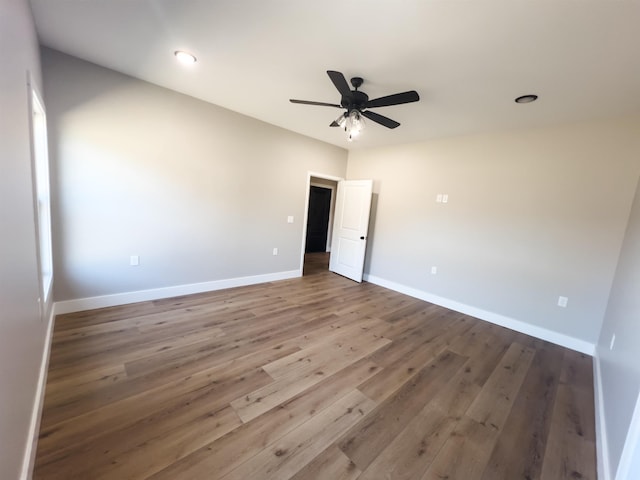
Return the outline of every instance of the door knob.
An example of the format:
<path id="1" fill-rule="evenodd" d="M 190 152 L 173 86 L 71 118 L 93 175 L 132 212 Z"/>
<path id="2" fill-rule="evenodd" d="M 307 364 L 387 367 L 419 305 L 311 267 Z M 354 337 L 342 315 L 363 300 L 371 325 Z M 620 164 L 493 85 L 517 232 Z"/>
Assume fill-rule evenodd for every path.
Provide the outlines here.
<path id="1" fill-rule="evenodd" d="M 366 238 L 363 236 L 361 236 L 360 239 L 363 240 Z"/>

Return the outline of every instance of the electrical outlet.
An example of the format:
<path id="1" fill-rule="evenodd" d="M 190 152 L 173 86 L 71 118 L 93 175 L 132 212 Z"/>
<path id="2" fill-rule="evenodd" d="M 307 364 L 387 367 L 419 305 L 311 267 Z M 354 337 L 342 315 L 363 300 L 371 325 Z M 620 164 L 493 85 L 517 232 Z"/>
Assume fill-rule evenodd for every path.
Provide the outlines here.
<path id="1" fill-rule="evenodd" d="M 616 336 L 617 335 L 613 334 L 610 343 L 610 350 L 613 350 L 616 338 Z"/>
<path id="2" fill-rule="evenodd" d="M 431 269 L 431 273 L 432 275 L 436 275 L 437 273 L 437 268 L 436 266 L 432 266 Z"/>
<path id="3" fill-rule="evenodd" d="M 566 308 L 568 303 L 568 298 L 563 296 L 559 296 L 558 299 L 557 305 L 560 307 Z"/>
<path id="4" fill-rule="evenodd" d="M 275 247 L 273 249 L 273 255 L 276 256 L 278 255 L 278 249 L 279 248 Z"/>
<path id="5" fill-rule="evenodd" d="M 130 258 L 130 265 L 133 266 L 139 266 L 139 264 L 140 260 L 138 255 L 131 255 Z"/>

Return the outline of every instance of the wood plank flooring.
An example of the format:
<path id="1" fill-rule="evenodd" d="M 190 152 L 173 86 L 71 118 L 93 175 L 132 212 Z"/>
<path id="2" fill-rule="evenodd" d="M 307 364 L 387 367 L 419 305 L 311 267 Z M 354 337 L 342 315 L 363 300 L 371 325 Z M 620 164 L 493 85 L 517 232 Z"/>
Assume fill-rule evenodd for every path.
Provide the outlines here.
<path id="1" fill-rule="evenodd" d="M 34 479 L 123 479 L 184 480 L 216 479 L 473 480 L 596 479 L 592 358 L 368 283 L 358 284 L 326 271 L 326 255 L 309 255 L 304 278 L 59 316 L 56 321 Z"/>

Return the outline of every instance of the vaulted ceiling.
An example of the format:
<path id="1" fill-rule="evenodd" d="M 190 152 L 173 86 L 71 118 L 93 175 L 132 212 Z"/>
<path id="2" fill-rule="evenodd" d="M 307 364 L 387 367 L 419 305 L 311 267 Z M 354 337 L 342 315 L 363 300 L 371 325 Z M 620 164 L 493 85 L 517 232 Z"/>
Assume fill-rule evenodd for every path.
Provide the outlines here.
<path id="1" fill-rule="evenodd" d="M 44 45 L 112 69 L 345 148 L 356 148 L 413 142 L 438 137 L 550 125 L 640 112 L 640 5 L 639 1 L 437 0 L 215 0 L 31 0 L 38 33 Z M 347 77 L 364 77 L 363 91 L 373 98 L 407 90 L 418 90 L 421 102 L 374 110 L 401 123 L 400 127 L 392 131 L 371 122 L 357 142 L 347 143 L 344 131 L 328 126 L 341 112 L 335 108 L 289 104 L 289 98 L 339 103 L 340 97 L 325 71 L 338 69 Z M 188 50 L 199 58 L 189 69 L 175 62 L 174 50 Z M 515 104 L 514 97 L 531 93 L 539 95 L 539 101 L 525 105 Z"/>

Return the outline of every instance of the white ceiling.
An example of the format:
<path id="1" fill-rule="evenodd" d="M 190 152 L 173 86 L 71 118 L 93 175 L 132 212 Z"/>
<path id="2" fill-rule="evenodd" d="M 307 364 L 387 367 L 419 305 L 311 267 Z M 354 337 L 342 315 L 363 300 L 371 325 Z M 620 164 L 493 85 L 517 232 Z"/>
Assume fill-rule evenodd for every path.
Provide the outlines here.
<path id="1" fill-rule="evenodd" d="M 347 149 L 412 142 L 438 137 L 562 123 L 640 112 L 640 1 L 522 0 L 395 0 L 31 0 L 37 28 L 43 45 Z M 372 98 L 414 89 L 420 93 L 421 102 L 374 110 L 403 124 L 392 131 L 370 122 L 358 142 L 348 143 L 342 130 L 328 126 L 341 112 L 334 108 L 290 104 L 289 98 L 339 103 L 340 96 L 325 73 L 328 69 L 342 71 L 346 77 L 362 76 L 366 83 L 360 88 Z M 179 48 L 193 52 L 199 61 L 189 69 L 177 64 L 172 53 Z M 534 104 L 516 105 L 513 98 L 530 92 L 541 96 Z"/>

